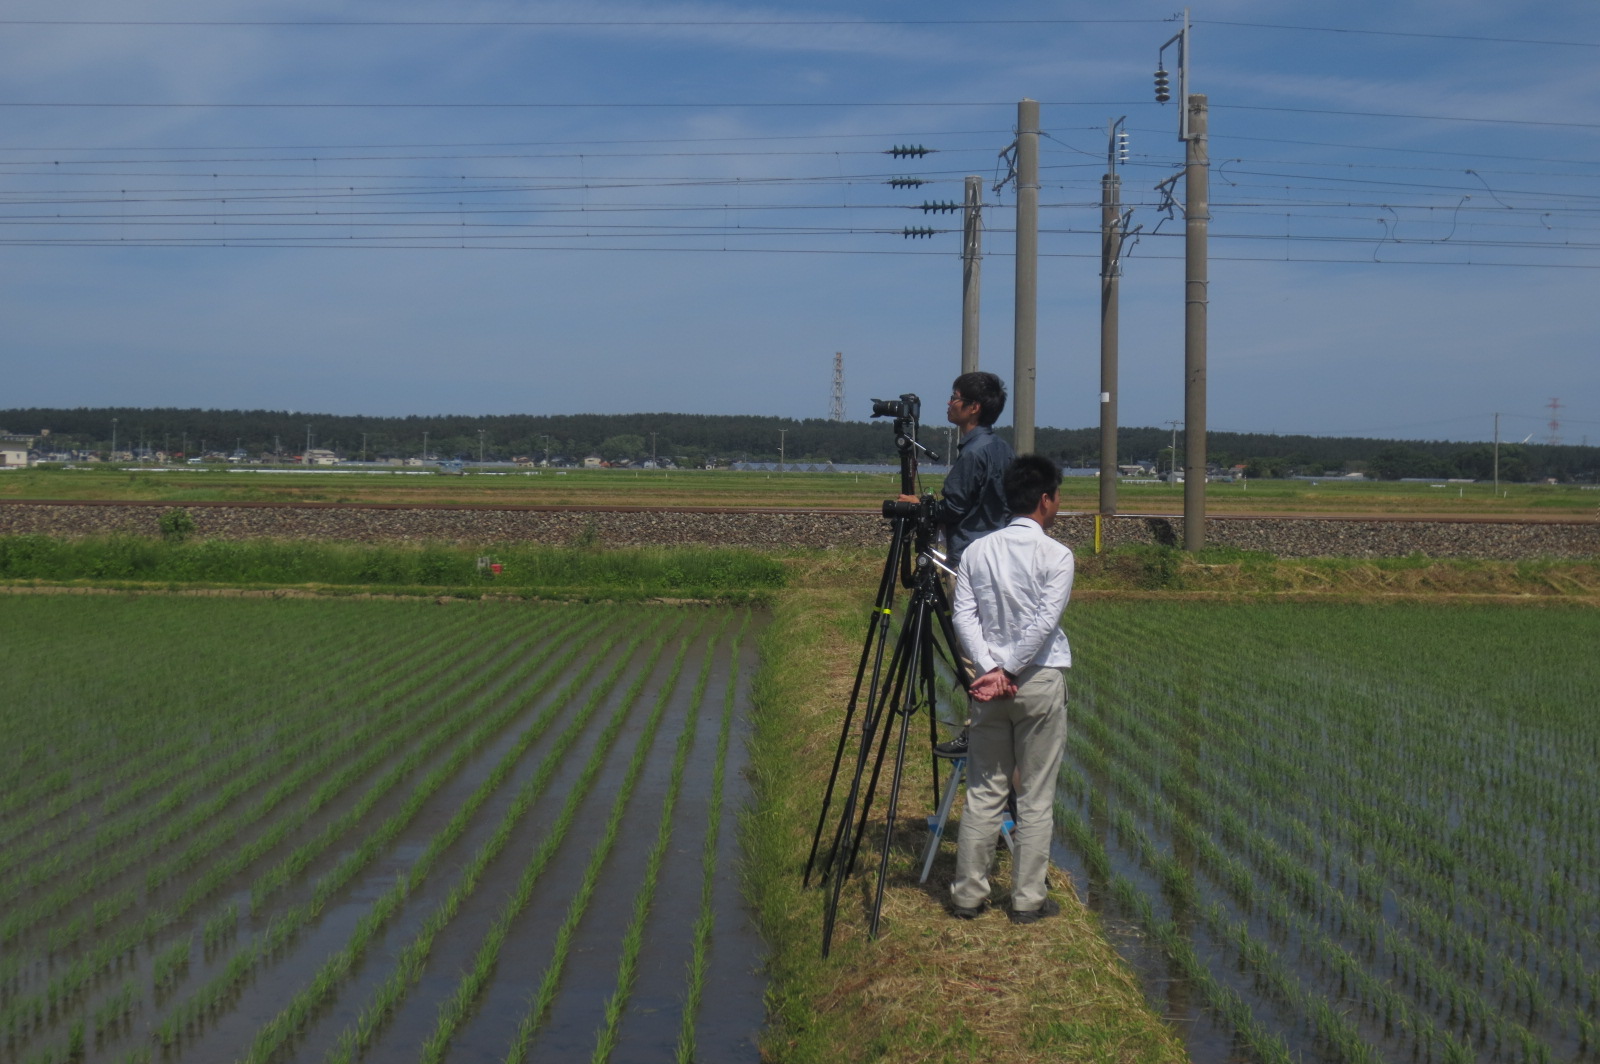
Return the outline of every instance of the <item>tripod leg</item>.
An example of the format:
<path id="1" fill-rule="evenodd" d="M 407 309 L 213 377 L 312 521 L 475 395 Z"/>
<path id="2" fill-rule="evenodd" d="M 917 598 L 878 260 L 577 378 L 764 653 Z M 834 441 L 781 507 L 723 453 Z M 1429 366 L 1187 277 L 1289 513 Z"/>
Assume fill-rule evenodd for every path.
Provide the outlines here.
<path id="1" fill-rule="evenodd" d="M 883 899 L 888 875 L 896 813 L 911 715 L 916 707 L 909 691 L 902 707 L 897 754 L 892 774 L 875 896 L 869 923 L 869 937 L 877 937 Z"/>
<path id="2" fill-rule="evenodd" d="M 892 722 L 892 713 L 904 696 L 910 681 L 908 676 L 914 656 L 914 644 L 912 628 L 903 628 L 892 660 L 889 681 L 884 690 L 884 696 L 878 707 L 875 719 L 882 727 L 881 733 L 875 731 L 878 737 L 878 747 L 849 848 L 849 855 L 844 867 L 846 875 L 853 874 L 861 842 L 869 820 L 892 730 L 884 721 Z"/>
<path id="3" fill-rule="evenodd" d="M 882 666 L 883 648 L 887 645 L 894 591 L 901 557 L 905 548 L 907 532 L 904 521 L 896 521 L 890 549 L 880 581 L 846 713 L 837 743 L 833 764 L 803 875 L 803 884 L 808 886 L 827 819 L 844 753 L 857 707 L 860 701 L 869 660 L 872 664 L 871 681 L 866 687 L 866 705 L 870 708 L 877 698 Z M 823 865 L 831 864 L 831 851 Z"/>
<path id="4" fill-rule="evenodd" d="M 824 911 L 823 957 L 828 955 L 840 897 L 844 882 L 853 871 L 862 833 L 872 804 L 889 734 L 887 726 L 879 733 L 886 713 L 899 698 L 905 682 L 905 672 L 911 652 L 907 644 L 907 629 L 903 627 L 891 658 L 886 681 L 866 707 L 854 773 L 828 855 L 824 862 L 823 880 L 828 890 Z M 875 742 L 878 748 L 869 782 L 863 794 L 862 779 Z M 856 821 L 858 804 L 861 808 L 859 825 L 852 829 Z"/>

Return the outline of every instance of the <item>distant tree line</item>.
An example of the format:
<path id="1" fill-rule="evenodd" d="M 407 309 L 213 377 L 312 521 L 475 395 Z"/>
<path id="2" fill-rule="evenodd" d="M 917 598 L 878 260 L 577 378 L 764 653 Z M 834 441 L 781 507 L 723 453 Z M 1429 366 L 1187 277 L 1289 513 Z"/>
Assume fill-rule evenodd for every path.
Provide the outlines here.
<path id="1" fill-rule="evenodd" d="M 579 461 L 594 453 L 609 461 L 639 461 L 653 456 L 687 466 L 738 461 L 777 461 L 781 454 L 788 462 L 805 464 L 894 462 L 896 455 L 891 422 L 660 413 L 618 414 L 375 417 L 281 411 L 160 408 L 0 408 L 0 428 L 9 433 L 50 435 L 39 445 L 45 450 L 109 452 L 115 418 L 117 450 L 196 454 L 206 452 L 299 455 L 308 447 L 331 450 L 345 458 L 420 458 L 424 448 L 435 457 L 498 460 L 521 456 Z M 1208 435 L 1208 458 L 1213 468 L 1243 467 L 1250 477 L 1324 476 L 1359 472 L 1382 479 L 1410 477 L 1493 477 L 1494 452 L 1491 444 L 1214 432 Z M 1503 480 L 1595 481 L 1600 467 L 1600 446 L 1521 444 L 1500 447 L 1500 475 Z M 1118 432 L 1119 463 L 1170 468 L 1184 463 L 1182 432 L 1174 457 L 1169 429 L 1131 426 Z M 1066 465 L 1091 468 L 1099 465 L 1099 429 L 1037 429 L 1036 447 Z M 921 440 L 942 455 L 948 450 L 947 426 L 939 419 L 922 425 Z"/>

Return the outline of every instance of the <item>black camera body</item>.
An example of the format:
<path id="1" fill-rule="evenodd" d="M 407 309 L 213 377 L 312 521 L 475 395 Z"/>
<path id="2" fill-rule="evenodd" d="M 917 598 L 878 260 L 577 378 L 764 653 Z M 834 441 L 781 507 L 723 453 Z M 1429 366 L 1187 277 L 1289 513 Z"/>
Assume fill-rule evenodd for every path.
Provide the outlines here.
<path id="1" fill-rule="evenodd" d="M 920 422 L 920 399 L 916 394 L 904 393 L 896 400 L 873 399 L 872 417 L 890 417 L 915 423 Z"/>
<path id="2" fill-rule="evenodd" d="M 882 514 L 886 519 L 907 518 L 919 520 L 926 520 L 931 517 L 932 503 L 932 496 L 928 495 L 916 502 L 909 502 L 897 499 L 884 501 L 882 505 Z"/>

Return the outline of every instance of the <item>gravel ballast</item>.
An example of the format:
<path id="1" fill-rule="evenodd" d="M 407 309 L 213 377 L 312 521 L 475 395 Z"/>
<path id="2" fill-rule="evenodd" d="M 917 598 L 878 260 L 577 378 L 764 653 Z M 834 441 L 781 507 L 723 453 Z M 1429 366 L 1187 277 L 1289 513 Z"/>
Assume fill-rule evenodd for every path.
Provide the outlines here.
<path id="1" fill-rule="evenodd" d="M 577 510 L 552 508 L 422 507 L 325 505 L 290 506 L 186 503 L 198 537 L 304 539 L 381 543 L 428 542 L 483 544 L 522 542 L 608 546 L 728 546 L 760 549 L 873 547 L 887 542 L 888 524 L 873 511 L 633 509 Z M 1267 552 L 1282 557 L 1397 557 L 1420 554 L 1434 558 L 1531 559 L 1600 557 L 1600 521 L 1540 522 L 1417 518 L 1229 517 L 1207 518 L 1207 545 Z M 170 503 L 82 503 L 0 502 L 0 534 L 90 535 L 115 533 L 158 536 L 160 514 L 174 508 Z M 1117 516 L 1102 521 L 1102 543 L 1107 549 L 1130 544 L 1183 543 L 1183 519 L 1175 517 Z M 1093 549 L 1094 516 L 1063 514 L 1054 534 L 1080 551 Z"/>

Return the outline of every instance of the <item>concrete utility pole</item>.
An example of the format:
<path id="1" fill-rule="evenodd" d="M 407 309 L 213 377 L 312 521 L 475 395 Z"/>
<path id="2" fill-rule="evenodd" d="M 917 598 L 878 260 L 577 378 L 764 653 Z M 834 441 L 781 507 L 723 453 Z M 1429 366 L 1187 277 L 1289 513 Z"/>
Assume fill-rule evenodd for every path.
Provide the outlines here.
<path id="1" fill-rule="evenodd" d="M 1185 525 L 1184 544 L 1186 550 L 1197 551 L 1205 547 L 1205 498 L 1207 463 L 1207 334 L 1208 291 L 1209 167 L 1207 136 L 1208 107 L 1206 95 L 1196 94 L 1187 96 L 1189 136 L 1186 152 L 1185 412 L 1186 452 L 1184 504 Z"/>
<path id="2" fill-rule="evenodd" d="M 835 422 L 843 422 L 845 412 L 844 376 L 842 352 L 836 352 L 834 358 L 832 389 L 830 408 L 830 419 Z"/>
<path id="3" fill-rule="evenodd" d="M 963 245 L 963 300 L 961 370 L 963 374 L 976 371 L 979 367 L 979 322 L 980 300 L 982 178 L 978 176 L 966 176 L 965 182 Z"/>
<path id="4" fill-rule="evenodd" d="M 1500 418 L 1499 412 L 1494 413 L 1494 438 L 1493 461 L 1494 493 L 1495 497 L 1499 497 L 1499 460 L 1500 438 L 1499 426 Z"/>
<path id="5" fill-rule="evenodd" d="M 779 471 L 783 469 L 785 461 L 785 443 L 786 429 L 780 429 L 780 454 Z"/>
<path id="6" fill-rule="evenodd" d="M 308 423 L 307 430 L 307 438 L 305 450 L 303 457 L 303 464 L 308 466 L 312 464 L 311 459 L 312 435 L 312 426 Z"/>
<path id="7" fill-rule="evenodd" d="M 1168 46 L 1178 42 L 1179 108 L 1179 139 L 1186 144 L 1185 189 L 1186 251 L 1185 300 L 1185 390 L 1186 450 L 1184 508 L 1184 548 L 1193 551 L 1203 548 L 1205 541 L 1207 326 L 1208 290 L 1207 253 L 1209 218 L 1207 121 L 1208 115 L 1207 96 L 1189 93 L 1189 14 L 1185 8 L 1182 29 L 1160 47 L 1156 77 L 1156 102 L 1166 103 L 1170 98 L 1167 72 L 1159 58 Z"/>
<path id="8" fill-rule="evenodd" d="M 1127 232 L 1127 218 L 1122 212 L 1120 202 L 1121 179 L 1116 170 L 1118 160 L 1126 161 L 1127 133 L 1118 131 L 1126 117 L 1111 122 L 1108 132 L 1107 170 L 1102 183 L 1101 341 L 1100 446 L 1099 511 L 1103 517 L 1116 514 L 1118 467 L 1118 431 L 1119 285 L 1122 244 Z"/>
<path id="9" fill-rule="evenodd" d="M 1040 106 L 1036 100 L 1026 99 L 1019 102 L 1016 151 L 1017 193 L 1015 247 L 1014 365 L 1012 388 L 1014 447 L 1017 453 L 1031 453 L 1035 446 L 1037 319 L 1037 282 Z"/>

